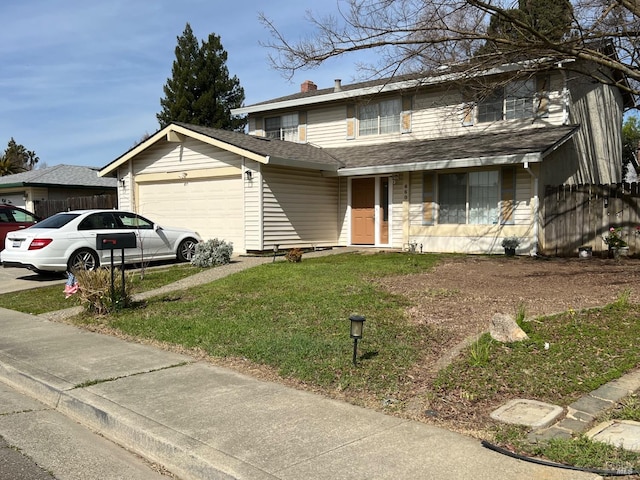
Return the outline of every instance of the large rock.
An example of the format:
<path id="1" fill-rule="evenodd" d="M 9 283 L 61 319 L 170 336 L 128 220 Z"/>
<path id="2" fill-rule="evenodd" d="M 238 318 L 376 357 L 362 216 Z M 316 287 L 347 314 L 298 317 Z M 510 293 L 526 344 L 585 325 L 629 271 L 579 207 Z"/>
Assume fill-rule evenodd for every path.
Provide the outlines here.
<path id="1" fill-rule="evenodd" d="M 489 330 L 491 337 L 497 341 L 505 343 L 510 343 L 523 340 L 528 338 L 527 334 L 518 326 L 514 318 L 506 314 L 496 313 L 491 320 Z"/>

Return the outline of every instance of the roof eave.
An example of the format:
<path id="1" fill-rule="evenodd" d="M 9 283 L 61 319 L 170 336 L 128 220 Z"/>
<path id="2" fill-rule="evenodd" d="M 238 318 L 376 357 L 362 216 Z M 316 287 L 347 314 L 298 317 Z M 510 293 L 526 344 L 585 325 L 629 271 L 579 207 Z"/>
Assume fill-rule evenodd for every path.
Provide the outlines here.
<path id="1" fill-rule="evenodd" d="M 527 163 L 542 163 L 543 157 L 541 152 L 530 152 L 532 153 L 483 157 L 475 157 L 436 161 L 414 162 L 401 164 L 358 167 L 346 167 L 338 170 L 338 176 L 356 176 L 365 175 L 388 174 L 418 171 L 425 171 L 442 170 L 460 168 L 468 168 L 520 164 Z"/>
<path id="2" fill-rule="evenodd" d="M 462 79 L 469 76 L 469 72 L 455 72 L 429 77 L 425 76 L 415 79 L 399 81 L 382 81 L 377 85 L 351 89 L 346 89 L 335 92 L 308 96 L 300 98 L 279 101 L 275 100 L 230 110 L 233 115 L 240 115 L 258 113 L 330 102 L 347 100 L 351 98 L 355 98 L 388 92 L 400 91 L 420 87 L 438 85 Z M 477 77 L 490 76 L 498 74 L 511 72 L 522 68 L 525 62 L 519 62 L 490 68 L 481 72 L 474 73 L 470 76 Z M 549 59 L 543 58 L 526 63 L 549 61 Z"/>
<path id="3" fill-rule="evenodd" d="M 318 170 L 331 172 L 335 172 L 338 170 L 338 166 L 333 163 L 329 163 L 305 160 L 303 161 L 289 158 L 277 157 L 270 156 L 267 164 L 273 165 L 289 167 L 308 169 Z"/>
<path id="4" fill-rule="evenodd" d="M 261 163 L 267 163 L 269 157 L 238 147 L 187 128 L 174 124 L 170 124 L 124 154 L 100 170 L 97 174 L 102 177 L 114 173 L 118 168 L 126 163 L 160 140 L 166 138 L 170 141 L 181 141 L 179 135 L 187 136 L 217 147 L 237 154 L 243 157 L 257 161 Z"/>

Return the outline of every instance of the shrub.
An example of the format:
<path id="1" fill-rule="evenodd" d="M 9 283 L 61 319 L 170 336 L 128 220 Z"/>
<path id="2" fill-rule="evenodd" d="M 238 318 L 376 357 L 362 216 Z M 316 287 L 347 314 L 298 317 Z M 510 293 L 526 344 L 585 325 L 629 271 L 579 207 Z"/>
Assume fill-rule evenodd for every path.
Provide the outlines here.
<path id="1" fill-rule="evenodd" d="M 198 267 L 209 267 L 226 264 L 230 263 L 233 250 L 233 244 L 230 242 L 228 243 L 223 240 L 220 240 L 216 239 L 205 241 L 196 245 L 195 252 L 191 260 L 191 265 Z"/>
<path id="2" fill-rule="evenodd" d="M 123 295 L 122 272 L 118 270 L 114 272 L 113 297 L 111 289 L 111 268 L 100 268 L 93 271 L 80 270 L 75 274 L 78 285 L 78 289 L 77 294 L 80 300 L 81 305 L 90 313 L 101 315 L 107 314 L 118 309 L 126 307 L 130 305 L 132 301 L 131 293 L 132 287 L 132 279 L 131 274 L 127 273 L 124 278 L 124 295 Z"/>

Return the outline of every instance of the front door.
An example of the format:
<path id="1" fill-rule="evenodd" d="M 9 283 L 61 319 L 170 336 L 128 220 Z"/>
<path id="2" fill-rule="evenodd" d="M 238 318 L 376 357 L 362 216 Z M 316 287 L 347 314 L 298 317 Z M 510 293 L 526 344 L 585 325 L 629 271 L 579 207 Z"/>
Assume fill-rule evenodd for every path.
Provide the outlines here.
<path id="1" fill-rule="evenodd" d="M 351 217 L 352 244 L 369 245 L 375 245 L 375 178 L 352 179 Z"/>

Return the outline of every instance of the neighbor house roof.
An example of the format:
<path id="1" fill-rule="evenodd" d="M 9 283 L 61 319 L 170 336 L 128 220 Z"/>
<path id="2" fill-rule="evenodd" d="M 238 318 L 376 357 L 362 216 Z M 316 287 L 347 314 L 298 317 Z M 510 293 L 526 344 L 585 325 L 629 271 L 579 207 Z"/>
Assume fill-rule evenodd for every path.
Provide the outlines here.
<path id="1" fill-rule="evenodd" d="M 117 180 L 113 178 L 105 178 L 98 176 L 98 169 L 90 167 L 67 165 L 57 165 L 50 167 L 37 169 L 0 177 L 0 188 L 6 188 L 19 186 L 46 187 L 103 188 L 117 188 Z"/>

